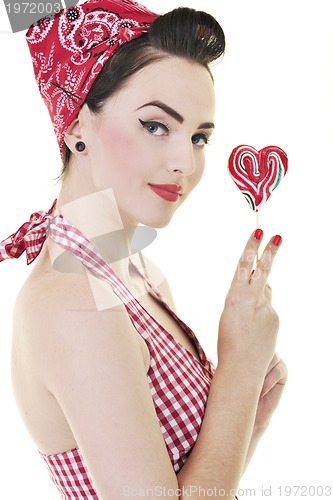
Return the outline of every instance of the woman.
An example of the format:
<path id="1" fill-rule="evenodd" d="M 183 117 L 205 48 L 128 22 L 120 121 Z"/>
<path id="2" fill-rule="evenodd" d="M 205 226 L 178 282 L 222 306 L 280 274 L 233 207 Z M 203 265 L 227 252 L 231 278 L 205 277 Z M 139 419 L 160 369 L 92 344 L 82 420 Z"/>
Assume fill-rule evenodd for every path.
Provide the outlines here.
<path id="1" fill-rule="evenodd" d="M 130 247 L 133 230 L 140 223 L 150 227 L 164 227 L 200 180 L 204 167 L 204 149 L 214 129 L 214 87 L 209 65 L 224 52 L 224 34 L 218 23 L 208 14 L 181 8 L 159 17 L 129 0 L 94 0 L 69 9 L 30 28 L 27 35 L 38 86 L 48 108 L 63 158 L 62 184 L 58 199 L 48 213 L 36 212 L 22 228 L 0 245 L 0 259 L 16 258 L 26 251 L 28 262 L 36 262 L 19 295 L 15 310 L 13 341 L 13 383 L 18 406 L 26 426 L 63 498 L 117 499 L 125 497 L 199 498 L 212 490 L 216 497 L 235 497 L 239 480 L 279 401 L 286 378 L 286 367 L 275 352 L 278 318 L 271 305 L 271 290 L 266 281 L 282 238 L 274 235 L 253 270 L 254 262 L 263 234 L 258 228 L 248 240 L 229 291 L 218 331 L 218 363 L 215 369 L 191 330 L 177 317 L 166 280 L 156 266 Z"/>

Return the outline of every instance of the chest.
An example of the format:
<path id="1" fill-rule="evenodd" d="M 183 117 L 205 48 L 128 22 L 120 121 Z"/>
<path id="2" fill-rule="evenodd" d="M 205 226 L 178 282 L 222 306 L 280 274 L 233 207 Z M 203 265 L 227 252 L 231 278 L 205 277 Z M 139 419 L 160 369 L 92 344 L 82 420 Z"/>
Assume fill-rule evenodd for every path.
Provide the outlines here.
<path id="1" fill-rule="evenodd" d="M 198 361 L 199 356 L 189 337 L 172 316 L 162 305 L 156 304 L 152 301 L 152 297 L 148 295 L 145 300 L 140 300 L 146 309 L 156 320 L 151 324 L 145 312 L 141 312 L 135 321 L 136 327 L 149 347 L 150 355 L 150 364 L 147 374 L 148 381 L 154 406 L 161 430 L 174 469 L 177 473 L 185 462 L 195 443 L 201 426 L 213 372 L 208 362 L 204 365 Z M 158 326 L 157 321 L 162 327 Z"/>
<path id="2" fill-rule="evenodd" d="M 140 297 L 139 301 L 149 314 L 180 344 L 184 347 L 199 361 L 199 355 L 194 343 L 172 315 L 161 302 L 150 293 L 147 293 Z"/>

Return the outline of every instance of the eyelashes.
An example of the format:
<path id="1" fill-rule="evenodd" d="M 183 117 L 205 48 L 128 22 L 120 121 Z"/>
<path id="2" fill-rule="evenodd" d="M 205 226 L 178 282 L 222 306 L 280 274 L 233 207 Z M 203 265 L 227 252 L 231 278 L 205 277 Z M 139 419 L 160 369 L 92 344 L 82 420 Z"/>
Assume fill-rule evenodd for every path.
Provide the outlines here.
<path id="1" fill-rule="evenodd" d="M 144 121 L 140 119 L 139 120 L 139 121 L 144 129 L 150 134 L 159 136 L 166 135 L 170 132 L 170 128 L 171 127 L 166 124 L 156 121 Z"/>
<path id="2" fill-rule="evenodd" d="M 192 143 L 197 146 L 202 147 L 205 145 L 207 145 L 210 143 L 210 139 L 206 134 L 202 133 L 197 133 L 199 134 L 195 134 L 192 138 Z M 200 142 L 201 140 L 201 144 Z"/>
<path id="3" fill-rule="evenodd" d="M 146 121 L 139 119 L 140 124 L 147 133 L 153 136 L 166 136 L 170 134 L 171 128 L 168 124 L 156 121 L 151 121 L 153 120 Z M 201 133 L 197 133 L 192 136 L 192 142 L 194 146 L 202 147 L 210 143 L 208 135 Z"/>

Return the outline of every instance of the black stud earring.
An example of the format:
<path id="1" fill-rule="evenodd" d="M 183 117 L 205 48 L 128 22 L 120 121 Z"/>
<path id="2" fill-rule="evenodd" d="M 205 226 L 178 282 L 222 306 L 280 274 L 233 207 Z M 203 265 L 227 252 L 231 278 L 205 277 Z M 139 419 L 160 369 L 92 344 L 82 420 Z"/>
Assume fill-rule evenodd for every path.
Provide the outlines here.
<path id="1" fill-rule="evenodd" d="M 75 145 L 75 149 L 79 152 L 83 152 L 85 150 L 86 146 L 84 142 L 82 141 L 78 141 Z"/>

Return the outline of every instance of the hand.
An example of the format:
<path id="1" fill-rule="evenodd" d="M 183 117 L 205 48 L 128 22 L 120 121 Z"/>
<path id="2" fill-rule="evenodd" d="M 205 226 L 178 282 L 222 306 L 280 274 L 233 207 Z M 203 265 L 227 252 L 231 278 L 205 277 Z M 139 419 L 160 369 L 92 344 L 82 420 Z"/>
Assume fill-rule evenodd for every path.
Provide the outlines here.
<path id="1" fill-rule="evenodd" d="M 287 368 L 284 362 L 280 358 L 276 352 L 271 362 L 268 367 L 260 397 L 258 404 L 254 427 L 254 432 L 258 431 L 263 432 L 268 425 L 271 418 L 279 403 L 287 378 Z"/>
<path id="2" fill-rule="evenodd" d="M 258 370 L 264 376 L 274 355 L 279 322 L 278 317 L 271 304 L 271 289 L 267 283 L 267 279 L 272 267 L 273 261 L 282 239 L 276 236 L 272 238 L 266 247 L 255 269 L 253 269 L 263 233 L 261 230 L 256 230 L 249 239 L 238 264 L 232 283 L 226 298 L 225 307 L 221 316 L 219 328 L 218 351 L 219 360 L 223 361 L 228 357 L 232 357 L 233 362 L 243 362 L 245 367 L 251 367 L 251 370 Z"/>
<path id="3" fill-rule="evenodd" d="M 276 352 L 268 368 L 258 403 L 254 426 L 244 466 L 243 473 L 245 472 L 258 444 L 260 439 L 268 426 L 272 416 L 278 405 L 287 379 L 287 368 L 283 361 L 279 357 Z"/>

